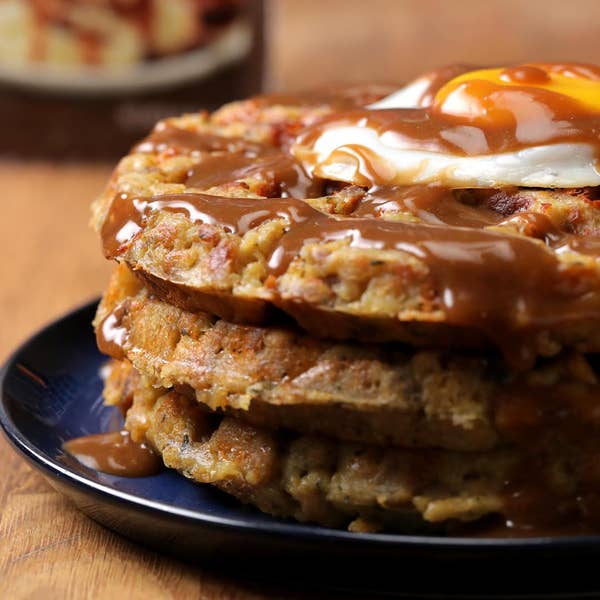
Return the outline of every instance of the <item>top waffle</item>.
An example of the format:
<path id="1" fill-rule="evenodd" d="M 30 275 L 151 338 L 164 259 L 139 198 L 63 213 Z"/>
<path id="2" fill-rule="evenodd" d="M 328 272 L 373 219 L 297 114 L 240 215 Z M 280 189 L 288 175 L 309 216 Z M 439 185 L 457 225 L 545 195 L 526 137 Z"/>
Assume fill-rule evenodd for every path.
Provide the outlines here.
<path id="1" fill-rule="evenodd" d="M 537 354 L 552 355 L 565 346 L 588 352 L 600 350 L 600 284 L 596 233 L 600 225 L 598 188 L 451 187 L 337 180 L 319 175 L 299 162 L 291 150 L 296 140 L 306 138 L 307 128 L 356 111 L 390 94 L 394 86 L 350 86 L 297 96 L 265 96 L 228 105 L 211 115 L 195 114 L 161 121 L 152 134 L 119 163 L 107 188 L 94 207 L 94 225 L 101 234 L 106 256 L 127 263 L 160 297 L 187 310 L 206 310 L 232 322 L 261 323 L 288 314 L 314 336 L 402 342 L 423 346 L 499 347 L 513 364 L 528 364 Z"/>

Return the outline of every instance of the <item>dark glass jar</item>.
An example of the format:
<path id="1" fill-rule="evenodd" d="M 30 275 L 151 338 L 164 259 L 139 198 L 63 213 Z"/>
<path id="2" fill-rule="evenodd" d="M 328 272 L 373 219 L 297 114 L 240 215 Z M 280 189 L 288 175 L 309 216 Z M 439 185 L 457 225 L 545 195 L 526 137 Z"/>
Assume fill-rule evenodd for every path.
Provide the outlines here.
<path id="1" fill-rule="evenodd" d="M 134 142 L 144 136 L 159 118 L 204 109 L 211 110 L 226 102 L 260 92 L 263 76 L 263 9 L 261 0 L 77 0 L 2 0 L 0 7 L 0 156 L 14 158 L 81 159 L 113 159 L 124 154 Z"/>

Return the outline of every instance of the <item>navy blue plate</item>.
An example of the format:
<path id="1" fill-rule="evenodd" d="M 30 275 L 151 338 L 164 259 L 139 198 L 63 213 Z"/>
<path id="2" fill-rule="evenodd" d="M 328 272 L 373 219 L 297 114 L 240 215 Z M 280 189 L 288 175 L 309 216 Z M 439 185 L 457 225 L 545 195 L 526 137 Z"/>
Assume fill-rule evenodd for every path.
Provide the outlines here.
<path id="1" fill-rule="evenodd" d="M 80 509 L 96 521 L 136 541 L 187 560 L 233 567 L 234 575 L 285 581 L 288 585 L 341 590 L 427 598 L 455 597 L 500 598 L 600 597 L 600 584 L 595 571 L 600 551 L 600 536 L 518 539 L 479 539 L 378 534 L 359 534 L 274 519 L 242 505 L 209 486 L 196 485 L 169 470 L 146 478 L 124 478 L 95 472 L 65 458 L 60 447 L 67 439 L 112 428 L 119 417 L 116 410 L 102 406 L 100 370 L 105 360 L 98 352 L 90 325 L 96 303 L 88 304 L 50 325 L 19 348 L 3 368 L 0 381 L 0 423 L 13 446 L 61 492 L 71 498 Z"/>

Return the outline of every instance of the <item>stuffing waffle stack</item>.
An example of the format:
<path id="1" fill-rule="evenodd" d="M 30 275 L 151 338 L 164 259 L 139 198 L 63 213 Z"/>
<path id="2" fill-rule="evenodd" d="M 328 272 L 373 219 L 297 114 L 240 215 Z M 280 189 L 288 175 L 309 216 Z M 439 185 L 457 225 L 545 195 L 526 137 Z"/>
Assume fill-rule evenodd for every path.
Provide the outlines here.
<path id="1" fill-rule="evenodd" d="M 376 132 L 380 146 L 393 134 L 414 141 L 415 151 L 441 154 L 450 150 L 430 140 L 450 139 L 448 119 L 440 127 L 435 100 L 466 68 L 440 70 L 397 92 L 394 85 L 335 86 L 304 94 L 262 96 L 229 104 L 212 114 L 202 113 L 167 119 L 121 161 L 93 210 L 93 225 L 101 236 L 105 256 L 118 263 L 95 318 L 99 348 L 112 359 L 104 393 L 106 402 L 122 407 L 131 439 L 149 444 L 167 466 L 200 484 L 210 484 L 271 515 L 359 531 L 389 530 L 517 534 L 591 531 L 600 526 L 599 388 L 593 355 L 600 349 L 600 275 L 594 235 L 600 226 L 596 185 L 519 185 L 488 181 L 488 174 L 449 182 L 448 168 L 434 181 L 424 179 L 424 167 L 407 176 L 402 159 L 373 148 L 355 131 Z M 397 94 L 412 92 L 415 106 L 405 107 Z M 454 149 L 452 156 L 472 158 L 473 151 Z M 329 134 L 352 137 L 332 146 Z M 477 125 L 489 139 L 498 133 Z M 452 116 L 454 129 L 468 126 Z"/>

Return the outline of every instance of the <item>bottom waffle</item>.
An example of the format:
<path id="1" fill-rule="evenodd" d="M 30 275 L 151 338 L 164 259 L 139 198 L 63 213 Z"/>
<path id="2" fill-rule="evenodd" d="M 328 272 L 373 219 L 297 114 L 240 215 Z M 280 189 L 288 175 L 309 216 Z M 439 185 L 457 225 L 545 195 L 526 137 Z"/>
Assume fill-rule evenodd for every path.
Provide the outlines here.
<path id="1" fill-rule="evenodd" d="M 597 449 L 586 443 L 576 447 L 558 443 L 533 447 L 529 451 L 505 446 L 485 452 L 463 452 L 435 449 L 404 449 L 341 441 L 331 438 L 257 427 L 234 418 L 211 413 L 188 392 L 153 387 L 126 360 L 113 364 L 105 386 L 105 397 L 108 403 L 121 405 L 126 411 L 126 426 L 134 440 L 148 442 L 162 458 L 165 464 L 198 483 L 210 484 L 269 514 L 354 530 L 451 530 L 473 521 L 496 527 L 498 523 L 509 524 L 513 530 L 527 534 L 545 528 L 594 529 L 597 493 L 593 490 L 600 490 L 600 469 L 595 468 Z"/>

